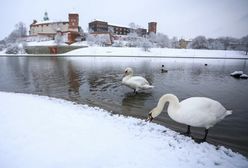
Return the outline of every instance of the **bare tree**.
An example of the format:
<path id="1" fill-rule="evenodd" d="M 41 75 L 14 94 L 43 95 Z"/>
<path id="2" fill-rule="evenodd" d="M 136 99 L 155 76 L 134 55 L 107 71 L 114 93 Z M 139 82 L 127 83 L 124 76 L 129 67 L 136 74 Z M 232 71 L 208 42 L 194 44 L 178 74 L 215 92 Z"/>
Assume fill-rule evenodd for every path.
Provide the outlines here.
<path id="1" fill-rule="evenodd" d="M 189 43 L 189 48 L 198 49 L 208 49 L 208 42 L 206 38 L 204 37 L 206 36 L 198 36 L 192 40 L 193 41 Z"/>
<path id="2" fill-rule="evenodd" d="M 177 37 L 173 37 L 170 41 L 170 47 L 173 48 L 179 48 L 179 42 Z"/>
<path id="3" fill-rule="evenodd" d="M 15 25 L 15 29 L 11 32 L 9 36 L 5 38 L 5 42 L 8 43 L 15 43 L 19 38 L 24 37 L 25 37 L 27 33 L 27 29 L 24 23 L 22 22 L 20 22 Z"/>

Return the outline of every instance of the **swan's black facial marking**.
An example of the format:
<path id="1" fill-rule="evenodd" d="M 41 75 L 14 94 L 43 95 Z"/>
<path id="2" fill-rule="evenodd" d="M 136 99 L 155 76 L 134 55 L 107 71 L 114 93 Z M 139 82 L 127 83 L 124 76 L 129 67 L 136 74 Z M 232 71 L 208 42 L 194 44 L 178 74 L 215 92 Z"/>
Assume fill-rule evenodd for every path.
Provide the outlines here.
<path id="1" fill-rule="evenodd" d="M 153 118 L 151 113 L 148 114 L 148 119 L 147 117 L 146 121 L 150 122 L 155 118 Z"/>

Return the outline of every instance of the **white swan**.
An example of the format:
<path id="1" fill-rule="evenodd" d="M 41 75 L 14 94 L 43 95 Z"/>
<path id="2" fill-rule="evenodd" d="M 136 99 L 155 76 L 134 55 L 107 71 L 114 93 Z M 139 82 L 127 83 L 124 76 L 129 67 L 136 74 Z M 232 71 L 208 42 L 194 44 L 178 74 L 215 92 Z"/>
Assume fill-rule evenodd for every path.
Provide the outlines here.
<path id="1" fill-rule="evenodd" d="M 137 93 L 137 91 L 147 89 L 153 88 L 155 86 L 150 85 L 148 81 L 144 78 L 140 76 L 133 76 L 133 72 L 132 68 L 129 67 L 125 69 L 124 78 L 123 76 L 122 83 L 125 85 L 131 88 L 132 89 L 134 89 L 134 93 Z"/>
<path id="2" fill-rule="evenodd" d="M 213 126 L 218 122 L 225 118 L 228 115 L 232 114 L 232 110 L 227 110 L 218 102 L 209 98 L 203 97 L 192 97 L 184 100 L 180 102 L 176 96 L 172 94 L 165 94 L 160 98 L 158 103 L 156 107 L 152 110 L 149 112 L 148 121 L 152 121 L 152 119 L 158 116 L 162 111 L 166 102 L 168 102 L 169 103 L 167 111 L 168 111 L 168 115 L 174 120 L 179 123 L 186 124 L 188 127 L 186 134 L 190 135 L 190 126 L 199 127 L 204 127 L 205 129 L 205 135 L 203 139 L 201 140 L 205 141 L 207 137 L 208 131 L 209 128 Z"/>

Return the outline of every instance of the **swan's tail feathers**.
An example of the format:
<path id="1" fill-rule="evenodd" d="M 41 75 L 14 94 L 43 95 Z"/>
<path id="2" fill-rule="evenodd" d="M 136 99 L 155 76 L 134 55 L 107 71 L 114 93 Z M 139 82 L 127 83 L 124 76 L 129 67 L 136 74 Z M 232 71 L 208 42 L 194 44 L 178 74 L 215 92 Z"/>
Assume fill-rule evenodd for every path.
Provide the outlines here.
<path id="1" fill-rule="evenodd" d="M 146 89 L 151 89 L 155 87 L 151 85 L 150 85 L 144 85 L 143 88 Z"/>
<path id="2" fill-rule="evenodd" d="M 226 116 L 231 115 L 232 114 L 232 110 L 227 110 L 226 112 Z"/>

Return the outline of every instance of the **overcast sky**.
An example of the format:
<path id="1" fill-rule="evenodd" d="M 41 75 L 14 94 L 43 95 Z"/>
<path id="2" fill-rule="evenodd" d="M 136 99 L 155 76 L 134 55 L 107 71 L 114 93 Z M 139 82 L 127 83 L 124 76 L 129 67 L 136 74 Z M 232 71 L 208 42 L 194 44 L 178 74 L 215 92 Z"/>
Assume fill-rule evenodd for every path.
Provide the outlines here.
<path id="1" fill-rule="evenodd" d="M 0 18 L 1 22 L 0 40 L 5 37 L 14 29 L 14 25 L 20 21 L 24 22 L 28 28 L 34 19 L 38 20 L 42 20 L 45 11 L 47 10 L 50 20 L 55 20 L 68 21 L 68 12 L 76 12 L 79 14 L 80 26 L 85 30 L 87 30 L 88 23 L 93 20 L 96 19 L 104 20 L 119 25 L 129 25 L 129 23 L 133 22 L 147 29 L 147 22 L 154 21 L 158 22 L 157 31 L 166 34 L 171 38 L 175 36 L 179 38 L 193 38 L 199 35 L 203 35 L 207 37 L 216 37 L 225 36 L 240 37 L 248 35 L 248 0 L 121 0 L 53 0 L 7 0 L 1 2 Z"/>

